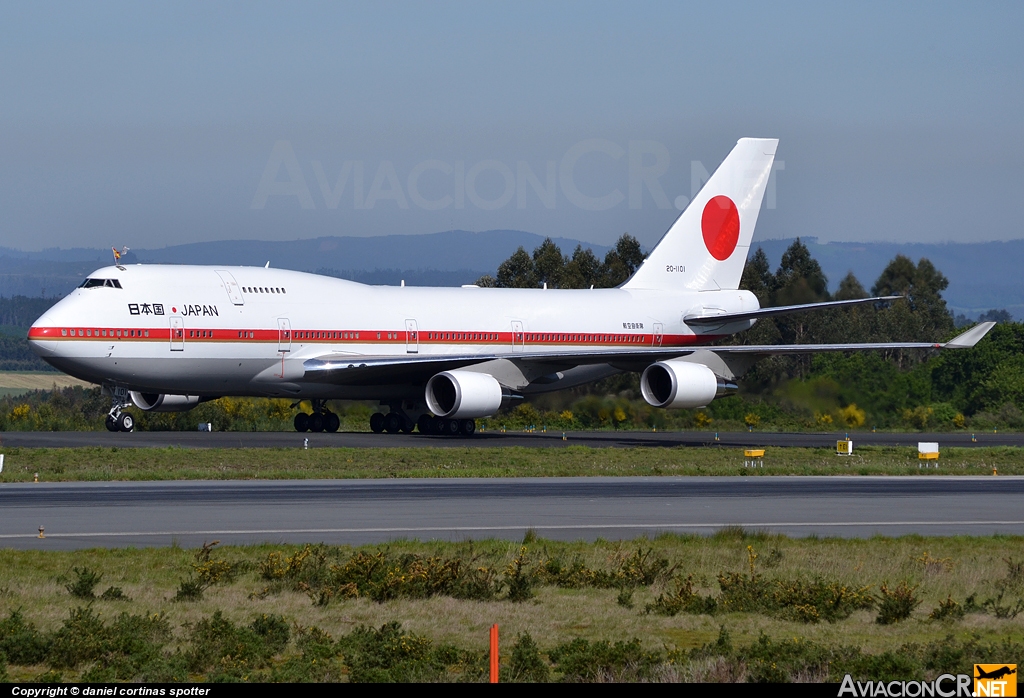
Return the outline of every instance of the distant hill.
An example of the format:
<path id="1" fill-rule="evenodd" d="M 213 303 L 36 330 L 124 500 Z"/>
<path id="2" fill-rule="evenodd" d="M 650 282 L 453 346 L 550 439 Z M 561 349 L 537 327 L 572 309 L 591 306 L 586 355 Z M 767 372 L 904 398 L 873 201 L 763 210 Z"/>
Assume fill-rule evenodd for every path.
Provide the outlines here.
<path id="1" fill-rule="evenodd" d="M 426 235 L 397 235 L 377 237 L 327 237 L 281 242 L 250 240 L 216 241 L 173 246 L 159 249 L 132 249 L 125 259 L 125 263 L 206 264 L 262 266 L 268 262 L 274 267 L 323 273 L 372 284 L 398 284 L 404 279 L 408 285 L 456 286 L 472 282 L 484 274 L 493 274 L 499 264 L 521 246 L 530 252 L 544 240 L 544 236 L 521 231 L 495 230 L 478 233 L 456 230 Z M 81 248 L 69 250 L 53 249 L 28 253 L 0 247 L 0 296 L 64 295 L 76 286 L 92 269 L 112 263 L 111 251 Z M 569 255 L 578 243 L 590 248 L 602 258 L 609 248 L 566 238 L 552 238 Z"/>
<path id="2" fill-rule="evenodd" d="M 483 274 L 494 274 L 498 265 L 520 246 L 531 252 L 545 237 L 522 231 L 498 230 L 476 233 L 458 230 L 426 235 L 397 235 L 377 237 L 327 237 L 281 242 L 247 240 L 202 242 L 156 249 L 133 249 L 125 260 L 129 263 L 213 264 L 262 266 L 268 261 L 274 267 L 316 272 L 373 284 L 391 284 L 455 286 L 471 282 Z M 951 281 L 945 296 L 951 311 L 973 317 L 989 309 L 1005 308 L 1018 319 L 1024 319 L 1024 282 L 1018 265 L 1024 258 L 1024 240 L 967 244 L 875 243 L 818 243 L 815 238 L 803 238 L 813 255 L 821 264 L 833 288 L 851 270 L 869 290 L 887 263 L 898 253 L 916 260 L 926 256 Z M 111 263 L 111 251 L 85 248 L 28 253 L 0 247 L 0 296 L 61 296 L 71 290 L 93 269 Z M 755 241 L 752 250 L 762 246 L 775 266 L 793 239 Z M 563 252 L 569 255 L 578 243 L 590 248 L 601 258 L 609 248 L 566 238 L 554 238 Z"/>

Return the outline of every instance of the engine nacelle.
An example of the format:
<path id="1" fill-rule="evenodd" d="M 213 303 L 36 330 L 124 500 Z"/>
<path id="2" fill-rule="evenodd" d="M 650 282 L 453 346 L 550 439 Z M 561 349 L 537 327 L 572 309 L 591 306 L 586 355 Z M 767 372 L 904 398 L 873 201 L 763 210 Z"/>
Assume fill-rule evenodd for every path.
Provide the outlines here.
<path id="1" fill-rule="evenodd" d="M 644 399 L 652 406 L 664 408 L 689 408 L 704 407 L 716 397 L 736 393 L 737 386 L 720 378 L 705 365 L 678 360 L 668 360 L 649 365 L 641 377 L 641 389 Z"/>
<path id="2" fill-rule="evenodd" d="M 478 418 L 493 415 L 501 406 L 505 393 L 497 380 L 488 374 L 458 370 L 440 372 L 433 376 L 426 385 L 425 394 L 426 403 L 432 413 L 438 417 L 453 418 Z"/>
<path id="3" fill-rule="evenodd" d="M 130 394 L 133 404 L 141 410 L 149 412 L 185 412 L 210 399 L 197 396 L 144 393 L 131 390 Z"/>

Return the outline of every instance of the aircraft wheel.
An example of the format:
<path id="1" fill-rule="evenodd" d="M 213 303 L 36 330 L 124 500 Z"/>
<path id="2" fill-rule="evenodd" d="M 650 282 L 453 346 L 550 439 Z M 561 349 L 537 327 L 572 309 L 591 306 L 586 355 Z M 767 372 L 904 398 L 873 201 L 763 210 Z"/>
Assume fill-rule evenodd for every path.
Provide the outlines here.
<path id="1" fill-rule="evenodd" d="M 462 435 L 467 436 L 471 436 L 475 431 L 476 427 L 474 419 L 465 419 L 461 420 L 460 427 L 460 431 Z"/>
<path id="2" fill-rule="evenodd" d="M 461 420 L 455 419 L 445 420 L 444 431 L 444 435 L 454 436 L 459 434 L 461 429 Z"/>
<path id="3" fill-rule="evenodd" d="M 309 428 L 309 415 L 303 412 L 299 412 L 294 419 L 294 426 L 297 432 L 306 432 Z"/>
<path id="4" fill-rule="evenodd" d="M 438 435 L 444 435 L 446 432 L 446 424 L 448 420 L 440 417 L 435 417 L 432 421 L 432 426 L 431 433 Z"/>
<path id="5" fill-rule="evenodd" d="M 434 433 L 433 426 L 433 418 L 427 414 L 421 414 L 417 421 L 417 428 L 420 434 L 429 434 Z"/>
<path id="6" fill-rule="evenodd" d="M 385 428 L 385 416 L 381 413 L 378 412 L 373 414 L 370 419 L 370 425 L 371 431 L 378 434 L 383 432 Z"/>
<path id="7" fill-rule="evenodd" d="M 318 433 L 324 431 L 324 422 L 325 424 L 324 416 L 320 413 L 314 413 L 309 416 L 308 424 L 310 432 Z"/>
<path id="8" fill-rule="evenodd" d="M 107 416 L 105 420 L 105 426 L 107 430 L 111 432 L 115 432 L 119 431 L 119 427 L 115 419 L 111 416 Z"/>
<path id="9" fill-rule="evenodd" d="M 329 412 L 324 414 L 324 430 L 332 433 L 337 432 L 340 427 L 340 418 L 334 412 Z"/>
<path id="10" fill-rule="evenodd" d="M 394 434 L 401 430 L 402 426 L 402 418 L 396 413 L 389 413 L 384 418 L 384 429 L 390 434 Z"/>
<path id="11" fill-rule="evenodd" d="M 122 413 L 117 420 L 117 425 L 120 431 L 125 432 L 132 432 L 134 429 L 134 418 L 128 413 Z"/>
<path id="12" fill-rule="evenodd" d="M 407 434 L 412 433 L 416 425 L 412 420 L 407 417 L 403 417 L 402 422 L 401 431 Z"/>

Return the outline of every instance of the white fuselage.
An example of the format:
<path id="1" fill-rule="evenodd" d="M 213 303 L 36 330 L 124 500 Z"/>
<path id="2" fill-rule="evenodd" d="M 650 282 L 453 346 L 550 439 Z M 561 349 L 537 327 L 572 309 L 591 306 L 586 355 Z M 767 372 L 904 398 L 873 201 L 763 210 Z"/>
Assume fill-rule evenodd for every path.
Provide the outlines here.
<path id="1" fill-rule="evenodd" d="M 513 358 L 518 354 L 604 351 L 626 355 L 645 348 L 686 348 L 750 327 L 749 320 L 694 331 L 683 322 L 684 315 L 756 310 L 757 299 L 747 291 L 678 291 L 625 289 L 557 290 L 531 289 L 379 287 L 294 271 L 252 267 L 138 265 L 102 268 L 89 278 L 115 280 L 119 284 L 76 289 L 38 319 L 28 335 L 34 350 L 56 368 L 87 381 L 144 392 L 209 396 L 235 395 L 268 396 L 282 395 L 318 398 L 389 399 L 410 397 L 422 389 L 381 380 L 379 384 L 339 385 L 302 381 L 302 362 L 319 357 L 437 356 L 475 354 Z M 279 389 L 285 381 L 292 389 Z"/>

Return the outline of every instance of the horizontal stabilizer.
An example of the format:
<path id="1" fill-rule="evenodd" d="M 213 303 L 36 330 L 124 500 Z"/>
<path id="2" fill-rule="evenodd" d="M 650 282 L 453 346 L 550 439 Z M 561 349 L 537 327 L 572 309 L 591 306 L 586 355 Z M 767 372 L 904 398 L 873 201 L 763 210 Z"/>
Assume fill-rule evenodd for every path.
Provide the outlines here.
<path id="1" fill-rule="evenodd" d="M 757 310 L 735 313 L 724 313 L 708 315 L 694 315 L 684 317 L 684 322 L 688 325 L 719 325 L 731 322 L 811 311 L 832 308 L 897 300 L 902 297 L 897 295 L 857 299 L 763 308 Z"/>

